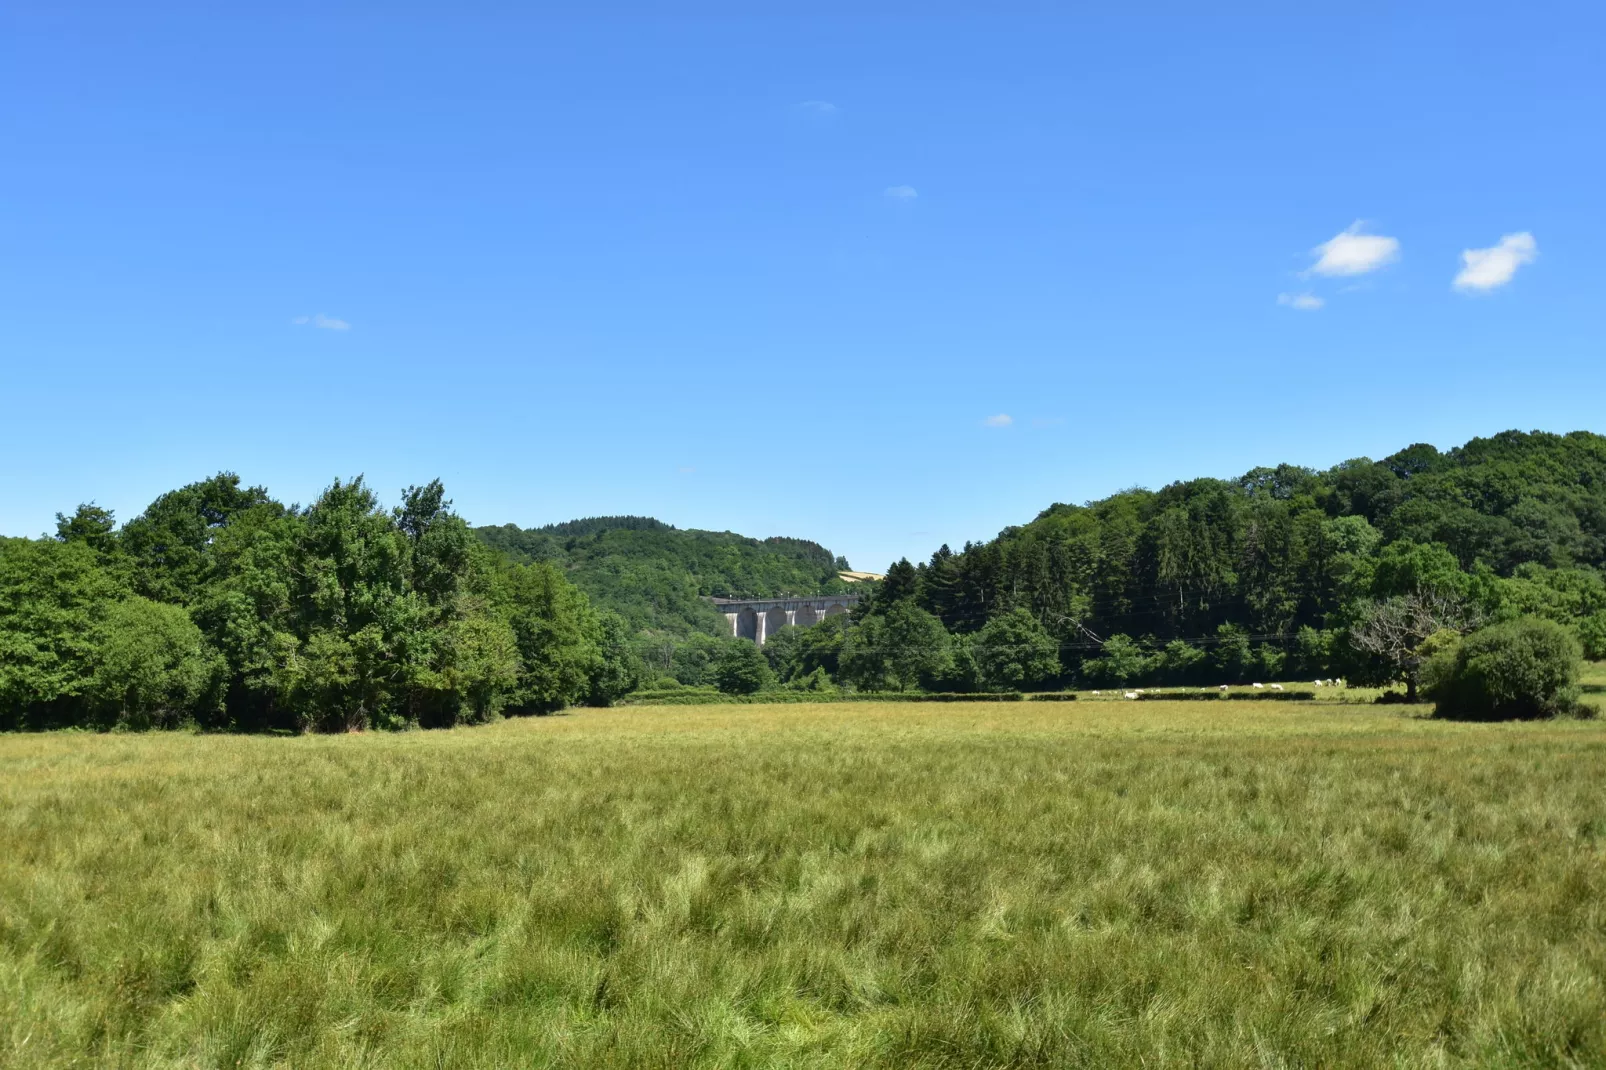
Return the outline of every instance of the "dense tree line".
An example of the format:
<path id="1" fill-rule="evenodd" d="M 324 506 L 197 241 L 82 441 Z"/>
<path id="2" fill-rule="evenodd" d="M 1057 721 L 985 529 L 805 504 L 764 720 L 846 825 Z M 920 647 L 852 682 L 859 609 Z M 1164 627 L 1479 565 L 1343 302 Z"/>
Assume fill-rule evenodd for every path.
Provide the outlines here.
<path id="1" fill-rule="evenodd" d="M 1085 685 L 1193 684 L 1336 676 L 1450 696 L 1468 710 L 1517 708 L 1486 680 L 1528 673 L 1526 657 L 1459 640 L 1482 629 L 1520 649 L 1606 654 L 1606 437 L 1508 432 L 1444 452 L 1419 444 L 1378 462 L 1360 458 L 1321 472 L 1289 466 L 1256 469 L 1236 480 L 1199 479 L 1050 509 L 989 541 L 894 564 L 849 616 L 776 632 L 762 649 L 732 638 L 706 596 L 759 597 L 840 591 L 843 562 L 815 543 L 676 529 L 646 517 L 591 518 L 529 531 L 510 526 L 473 529 L 452 511 L 439 482 L 407 489 L 388 512 L 361 479 L 334 483 L 308 508 L 285 506 L 227 473 L 164 495 L 124 526 L 92 504 L 60 517 L 55 537 L 0 540 L 0 727 L 196 725 L 249 730 L 310 730 L 449 725 L 612 700 L 641 686 L 707 686 L 744 694 L 769 688 L 978 691 Z M 1565 706 L 1567 686 L 1548 684 L 1543 709 Z"/>
<path id="2" fill-rule="evenodd" d="M 776 635 L 766 647 L 780 681 L 826 666 L 837 683 L 866 688 L 931 687 L 962 690 L 1060 685 L 1194 684 L 1340 675 L 1366 682 L 1404 681 L 1413 692 L 1429 635 L 1533 616 L 1566 628 L 1589 658 L 1606 656 L 1606 437 L 1507 432 L 1444 452 L 1418 444 L 1377 462 L 1362 458 L 1320 472 L 1286 465 L 1252 470 L 1237 480 L 1197 479 L 1154 490 L 1129 490 L 1086 505 L 1054 505 L 1027 524 L 953 553 L 946 545 L 918 566 L 898 561 L 844 634 L 832 623 L 807 636 Z M 693 658 L 669 659 L 662 667 L 689 681 L 702 671 Z"/>
<path id="3" fill-rule="evenodd" d="M 0 540 L 0 727 L 196 725 L 247 730 L 336 730 L 473 723 L 507 712 L 546 712 L 577 702 L 605 703 L 637 686 L 637 662 L 628 650 L 628 628 L 613 614 L 599 611 L 550 564 L 513 562 L 487 548 L 451 509 L 439 481 L 406 490 L 396 508 L 386 511 L 361 479 L 334 483 L 308 508 L 287 507 L 228 473 L 163 495 L 120 529 L 108 512 L 89 504 L 59 518 L 55 538 Z"/>

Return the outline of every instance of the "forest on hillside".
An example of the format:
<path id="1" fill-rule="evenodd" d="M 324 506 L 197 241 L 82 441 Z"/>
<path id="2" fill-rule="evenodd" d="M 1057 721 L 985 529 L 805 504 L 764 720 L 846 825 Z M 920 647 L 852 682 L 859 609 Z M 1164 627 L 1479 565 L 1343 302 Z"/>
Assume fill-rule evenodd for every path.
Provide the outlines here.
<path id="1" fill-rule="evenodd" d="M 781 537 L 757 539 L 726 532 L 681 530 L 650 517 L 619 516 L 582 519 L 525 530 L 510 524 L 475 529 L 485 544 L 517 561 L 547 563 L 556 568 L 597 603 L 621 615 L 634 633 L 659 633 L 683 637 L 694 633 L 719 634 L 727 630 L 723 616 L 714 610 L 708 597 L 760 597 L 837 593 L 847 586 L 836 574 L 849 564 L 813 541 Z"/>
<path id="2" fill-rule="evenodd" d="M 1564 435 L 1509 431 L 1446 451 L 1418 444 L 1378 461 L 1357 458 L 1322 472 L 1288 465 L 1255 469 L 1234 480 L 1206 478 L 1174 483 L 1158 491 L 1135 489 L 1082 505 L 1053 504 L 1030 522 L 955 551 L 945 545 L 920 564 L 898 561 L 847 629 L 833 621 L 796 636 L 780 633 L 765 648 L 770 671 L 783 682 L 823 671 L 838 683 L 861 688 L 914 687 L 960 690 L 1064 685 L 1187 684 L 1333 676 L 1412 684 L 1423 647 L 1435 632 L 1459 632 L 1517 617 L 1539 617 L 1565 625 L 1592 659 L 1606 657 L 1606 438 L 1584 431 Z M 677 651 L 656 663 L 685 683 L 706 681 L 706 661 Z"/>
<path id="3" fill-rule="evenodd" d="M 1606 437 L 1581 431 L 1565 435 L 1509 431 L 1446 451 L 1418 444 L 1377 461 L 1361 457 L 1321 472 L 1288 464 L 1252 470 L 1235 480 L 1193 479 L 1156 490 L 1130 490 L 1085 504 L 1053 504 L 1029 523 L 955 551 L 944 545 L 918 566 L 896 563 L 868 611 L 874 617 L 901 605 L 940 623 L 948 653 L 928 656 L 929 677 L 949 672 L 949 683 L 987 683 L 977 660 L 996 659 L 1002 621 L 1037 644 L 1033 673 L 1004 672 L 1018 684 L 1072 678 L 1090 683 L 1182 683 L 1280 676 L 1349 675 L 1379 681 L 1397 679 L 1413 660 L 1411 651 L 1379 652 L 1369 635 L 1412 613 L 1415 628 L 1464 631 L 1473 625 L 1533 615 L 1571 627 L 1590 658 L 1606 656 Z M 873 664 L 860 681 L 883 672 Z"/>
<path id="4" fill-rule="evenodd" d="M 537 529 L 473 528 L 452 510 L 439 481 L 407 489 L 389 510 L 362 480 L 336 481 L 309 507 L 286 506 L 227 472 L 165 494 L 125 524 L 92 503 L 60 516 L 53 536 L 0 539 L 0 728 L 194 726 L 238 730 L 293 731 L 452 725 L 585 703 L 606 704 L 643 686 L 716 685 L 725 691 L 1055 688 L 1073 684 L 1199 683 L 1334 676 L 1414 687 L 1425 656 L 1452 637 L 1514 619 L 1549 621 L 1591 658 L 1606 658 L 1606 437 L 1507 432 L 1444 451 L 1418 444 L 1379 461 L 1356 459 L 1322 472 L 1285 465 L 1254 470 L 1235 480 L 1197 479 L 1078 505 L 1058 504 L 987 542 L 940 548 L 924 563 L 896 562 L 850 616 L 776 632 L 763 649 L 729 637 L 704 597 L 819 593 L 839 589 L 842 561 L 812 542 L 676 529 L 645 517 L 594 518 Z"/>

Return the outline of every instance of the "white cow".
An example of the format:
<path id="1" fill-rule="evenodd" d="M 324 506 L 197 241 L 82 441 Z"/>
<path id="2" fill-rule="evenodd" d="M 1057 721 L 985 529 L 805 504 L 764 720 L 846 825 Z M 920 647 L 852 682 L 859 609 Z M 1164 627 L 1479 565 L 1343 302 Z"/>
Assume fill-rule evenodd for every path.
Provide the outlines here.
<path id="1" fill-rule="evenodd" d="M 1223 684 L 1218 686 L 1218 690 L 1221 692 L 1227 692 L 1229 689 L 1229 685 Z"/>
<path id="2" fill-rule="evenodd" d="M 1253 682 L 1251 685 L 1252 688 L 1257 689 L 1264 689 L 1264 685 L 1258 682 Z"/>
<path id="3" fill-rule="evenodd" d="M 1139 695 L 1138 692 L 1127 692 L 1123 695 L 1125 699 L 1134 700 L 1138 699 Z"/>
<path id="4" fill-rule="evenodd" d="M 1278 691 L 1282 691 L 1283 689 L 1282 685 L 1275 683 L 1270 685 L 1272 690 Z"/>
<path id="5" fill-rule="evenodd" d="M 1100 691 L 1096 690 L 1095 690 L 1090 693 L 1094 696 L 1098 696 L 1100 695 Z"/>

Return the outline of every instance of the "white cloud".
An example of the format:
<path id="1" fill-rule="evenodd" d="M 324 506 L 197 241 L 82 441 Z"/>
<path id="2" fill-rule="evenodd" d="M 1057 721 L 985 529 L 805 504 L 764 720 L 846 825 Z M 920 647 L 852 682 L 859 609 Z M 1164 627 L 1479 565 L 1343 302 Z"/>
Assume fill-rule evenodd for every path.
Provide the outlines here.
<path id="1" fill-rule="evenodd" d="M 911 186 L 905 185 L 898 185 L 886 188 L 883 193 L 887 198 L 906 201 L 915 199 L 919 196 L 917 190 Z"/>
<path id="2" fill-rule="evenodd" d="M 1509 282 L 1520 266 L 1532 262 L 1537 256 L 1537 243 L 1530 232 L 1521 232 L 1503 236 L 1495 246 L 1482 249 L 1467 249 L 1462 252 L 1463 267 L 1454 280 L 1456 289 L 1486 292 Z"/>
<path id="3" fill-rule="evenodd" d="M 341 331 L 350 330 L 350 324 L 346 321 L 321 314 L 311 316 L 298 316 L 293 318 L 291 322 L 295 325 L 309 325 L 319 328 Z"/>
<path id="4" fill-rule="evenodd" d="M 1314 311 L 1323 307 L 1325 303 L 1324 299 L 1316 295 L 1307 292 L 1296 294 L 1282 293 L 1277 296 L 1277 305 L 1304 311 Z"/>
<path id="5" fill-rule="evenodd" d="M 796 106 L 798 111 L 811 116 L 826 117 L 835 115 L 839 110 L 837 106 L 831 102 L 819 100 L 802 101 Z"/>
<path id="6" fill-rule="evenodd" d="M 1003 428 L 1011 426 L 1013 422 L 1012 416 L 1001 413 L 986 417 L 982 422 L 983 426 L 991 428 Z"/>
<path id="7" fill-rule="evenodd" d="M 1312 250 L 1319 257 L 1308 273 L 1327 276 L 1351 276 L 1365 274 L 1398 260 L 1400 244 L 1397 238 L 1360 233 L 1362 224 L 1358 221 L 1344 231 Z"/>

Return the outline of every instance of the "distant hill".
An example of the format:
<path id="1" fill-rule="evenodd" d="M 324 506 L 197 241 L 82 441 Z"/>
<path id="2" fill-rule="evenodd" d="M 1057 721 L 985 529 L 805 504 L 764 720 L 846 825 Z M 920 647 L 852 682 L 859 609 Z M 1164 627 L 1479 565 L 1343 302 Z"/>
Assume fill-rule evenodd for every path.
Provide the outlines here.
<path id="1" fill-rule="evenodd" d="M 720 632 L 726 622 L 705 599 L 709 597 L 757 597 L 835 593 L 849 588 L 836 574 L 848 564 L 814 541 L 781 537 L 755 539 L 732 533 L 676 528 L 650 517 L 620 516 L 579 519 L 527 530 L 510 524 L 475 529 L 484 543 L 519 560 L 546 561 L 558 567 L 598 605 L 619 613 L 634 629 L 684 634 L 695 631 Z"/>
<path id="2" fill-rule="evenodd" d="M 1014 606 L 1028 609 L 1068 644 L 1116 634 L 1142 638 L 1152 648 L 1173 639 L 1215 644 L 1223 626 L 1279 640 L 1301 630 L 1340 627 L 1354 601 L 1402 594 L 1427 581 L 1420 568 L 1438 561 L 1435 582 L 1467 589 L 1476 576 L 1516 579 L 1500 589 L 1509 612 L 1541 612 L 1565 620 L 1595 612 L 1606 591 L 1606 436 L 1508 431 L 1444 451 L 1419 443 L 1378 461 L 1360 457 L 1323 472 L 1287 465 L 1255 469 L 1234 480 L 1203 478 L 1170 484 L 1158 491 L 1134 489 L 1083 505 L 1054 504 L 1028 523 L 952 553 L 945 545 L 917 570 L 921 604 L 958 632 L 972 631 Z M 1485 578 L 1478 590 L 1495 590 Z"/>

